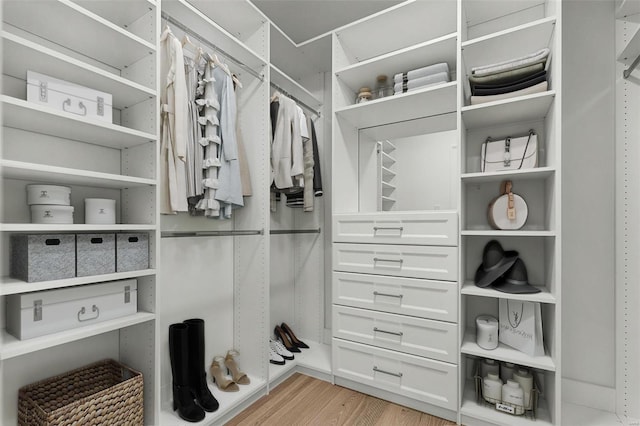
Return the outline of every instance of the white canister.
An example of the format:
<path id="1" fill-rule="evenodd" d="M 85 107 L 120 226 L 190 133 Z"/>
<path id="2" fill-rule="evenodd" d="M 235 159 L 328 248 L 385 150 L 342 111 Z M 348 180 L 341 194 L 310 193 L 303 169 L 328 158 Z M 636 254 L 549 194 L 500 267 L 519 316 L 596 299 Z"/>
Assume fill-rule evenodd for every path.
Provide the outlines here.
<path id="1" fill-rule="evenodd" d="M 490 373 L 485 377 L 483 379 L 483 398 L 490 403 L 495 404 L 501 402 L 502 392 L 502 383 L 498 376 L 494 374 Z"/>
<path id="2" fill-rule="evenodd" d="M 71 189 L 65 186 L 32 184 L 27 186 L 27 205 L 60 205 L 67 206 L 71 205 L 70 200 Z"/>
<path id="3" fill-rule="evenodd" d="M 533 378 L 532 374 L 528 371 L 524 369 L 518 369 L 513 375 L 513 380 L 519 383 L 519 384 L 523 390 L 524 405 L 526 410 L 532 409 L 532 402 L 531 397 L 533 386 Z"/>
<path id="4" fill-rule="evenodd" d="M 116 200 L 110 199 L 88 198 L 85 201 L 85 224 L 116 224 Z"/>
<path id="5" fill-rule="evenodd" d="M 516 371 L 516 368 L 515 364 L 507 362 L 503 362 L 500 366 L 500 377 L 505 384 L 508 380 L 513 379 L 514 372 Z"/>
<path id="6" fill-rule="evenodd" d="M 497 348 L 499 343 L 498 338 L 499 323 L 497 319 L 489 315 L 479 315 L 476 319 L 476 343 L 482 348 L 488 350 L 492 350 Z"/>
<path id="7" fill-rule="evenodd" d="M 486 377 L 489 373 L 499 376 L 499 363 L 492 359 L 483 359 L 483 360 L 480 367 L 481 371 L 481 375 L 482 377 Z"/>
<path id="8" fill-rule="evenodd" d="M 508 405 L 514 409 L 514 415 L 520 415 L 524 414 L 524 398 L 523 389 L 520 387 L 519 383 L 513 380 L 508 380 L 506 384 L 503 385 L 502 390 L 502 403 Z"/>
<path id="9" fill-rule="evenodd" d="M 30 205 L 31 215 L 31 223 L 38 224 L 73 224 L 73 217 L 74 207 L 70 206 L 54 205 Z"/>

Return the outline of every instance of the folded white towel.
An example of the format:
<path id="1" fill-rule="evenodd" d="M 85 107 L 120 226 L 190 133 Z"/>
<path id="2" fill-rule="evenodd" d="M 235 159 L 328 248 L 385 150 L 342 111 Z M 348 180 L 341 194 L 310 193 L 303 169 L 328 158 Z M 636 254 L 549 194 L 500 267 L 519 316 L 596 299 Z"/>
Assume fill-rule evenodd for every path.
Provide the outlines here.
<path id="1" fill-rule="evenodd" d="M 519 96 L 522 96 L 535 93 L 543 92 L 548 89 L 548 82 L 544 81 L 536 85 L 523 89 L 516 91 L 498 95 L 472 96 L 470 100 L 471 105 L 480 104 L 495 101 L 507 99 Z"/>
<path id="2" fill-rule="evenodd" d="M 549 48 L 544 48 L 536 52 L 520 57 L 497 63 L 475 67 L 471 69 L 473 76 L 479 76 L 488 75 L 513 69 L 519 68 L 536 63 L 546 61 L 550 53 Z"/>
<path id="3" fill-rule="evenodd" d="M 409 80 L 427 76 L 443 72 L 449 74 L 449 68 L 447 63 L 438 63 L 413 70 L 403 73 L 399 73 L 394 75 L 394 83 L 401 83 L 406 80 Z"/>
<path id="4" fill-rule="evenodd" d="M 410 79 L 405 83 L 401 82 L 394 85 L 394 92 L 401 92 L 416 88 L 422 87 L 428 85 L 436 83 L 447 82 L 450 80 L 447 72 L 441 72 L 436 74 L 414 79 Z"/>

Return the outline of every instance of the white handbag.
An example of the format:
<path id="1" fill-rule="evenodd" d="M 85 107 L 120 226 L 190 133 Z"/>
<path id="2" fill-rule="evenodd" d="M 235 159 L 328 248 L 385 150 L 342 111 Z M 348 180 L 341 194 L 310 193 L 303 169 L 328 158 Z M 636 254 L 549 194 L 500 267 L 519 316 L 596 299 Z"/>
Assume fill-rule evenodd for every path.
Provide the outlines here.
<path id="1" fill-rule="evenodd" d="M 501 185 L 501 195 L 491 201 L 488 207 L 487 215 L 489 223 L 494 229 L 505 230 L 516 230 L 522 228 L 526 222 L 528 215 L 528 207 L 526 201 L 519 195 L 512 192 L 512 181 L 503 181 Z"/>
<path id="2" fill-rule="evenodd" d="M 502 140 L 492 141 L 489 137 L 486 142 L 482 144 L 481 155 L 481 172 L 487 172 L 506 171 L 510 170 L 527 169 L 537 167 L 538 159 L 538 137 L 532 129 L 527 136 L 517 137 L 508 137 Z"/>

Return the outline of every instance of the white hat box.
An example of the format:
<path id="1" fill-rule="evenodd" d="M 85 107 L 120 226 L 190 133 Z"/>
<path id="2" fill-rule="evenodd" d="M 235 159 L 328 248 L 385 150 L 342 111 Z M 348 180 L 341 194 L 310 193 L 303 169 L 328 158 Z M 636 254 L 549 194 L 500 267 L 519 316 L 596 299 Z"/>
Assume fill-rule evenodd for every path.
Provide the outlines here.
<path id="1" fill-rule="evenodd" d="M 7 331 L 19 339 L 23 340 L 106 321 L 137 313 L 137 283 L 135 279 L 109 282 L 28 293 L 8 295 L 6 307 Z"/>
<path id="2" fill-rule="evenodd" d="M 31 223 L 38 224 L 73 224 L 73 216 L 74 208 L 73 206 L 53 205 L 30 205 L 31 215 Z"/>
<path id="3" fill-rule="evenodd" d="M 70 206 L 71 189 L 69 187 L 56 185 L 51 185 L 31 184 L 27 186 L 27 205 L 59 205 Z"/>
<path id="4" fill-rule="evenodd" d="M 112 95 L 107 93 L 95 90 L 69 82 L 27 70 L 27 101 L 48 106 L 78 116 L 105 121 L 112 123 Z"/>
<path id="5" fill-rule="evenodd" d="M 112 199 L 88 198 L 85 201 L 85 224 L 116 224 L 116 200 Z"/>

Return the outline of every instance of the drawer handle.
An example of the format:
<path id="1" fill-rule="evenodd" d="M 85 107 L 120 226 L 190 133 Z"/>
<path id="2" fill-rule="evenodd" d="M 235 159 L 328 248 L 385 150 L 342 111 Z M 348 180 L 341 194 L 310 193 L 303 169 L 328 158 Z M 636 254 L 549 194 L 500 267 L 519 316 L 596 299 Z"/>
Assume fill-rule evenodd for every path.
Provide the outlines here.
<path id="1" fill-rule="evenodd" d="M 82 319 L 80 315 L 85 315 L 86 311 L 85 307 L 82 307 L 80 311 L 79 311 L 77 315 L 79 323 L 80 322 L 82 322 L 96 319 L 100 316 L 99 308 L 94 304 L 92 307 L 92 311 L 93 313 L 94 311 L 95 315 L 94 317 Z"/>
<path id="2" fill-rule="evenodd" d="M 390 372 L 380 369 L 376 366 L 374 366 L 373 369 L 374 372 L 377 372 L 393 376 L 401 378 L 404 375 L 401 373 L 396 373 Z"/>
<path id="3" fill-rule="evenodd" d="M 403 231 L 403 227 L 402 226 L 398 227 L 380 227 L 374 226 L 373 229 L 375 233 L 375 231 L 384 230 L 398 230 L 401 232 Z"/>
<path id="4" fill-rule="evenodd" d="M 382 293 L 375 291 L 373 293 L 374 296 L 382 296 L 398 298 L 403 298 L 403 296 L 402 294 L 396 295 L 394 294 Z"/>
<path id="5" fill-rule="evenodd" d="M 374 257 L 373 259 L 374 263 L 377 262 L 396 262 L 401 264 L 403 263 L 403 259 L 394 259 L 380 258 Z"/>
<path id="6" fill-rule="evenodd" d="M 376 327 L 374 327 L 372 331 L 377 332 L 389 334 L 399 336 L 403 336 L 403 332 L 396 332 L 383 330 Z"/>

